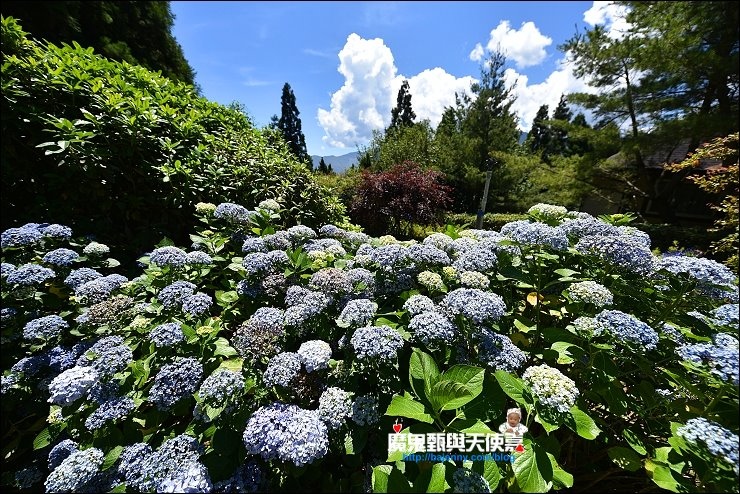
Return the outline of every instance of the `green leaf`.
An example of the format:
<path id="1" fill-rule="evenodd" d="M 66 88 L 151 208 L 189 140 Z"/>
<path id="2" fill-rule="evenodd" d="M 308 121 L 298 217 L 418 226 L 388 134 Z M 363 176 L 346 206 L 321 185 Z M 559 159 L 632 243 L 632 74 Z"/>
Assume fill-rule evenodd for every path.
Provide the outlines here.
<path id="1" fill-rule="evenodd" d="M 524 384 L 522 380 L 505 371 L 499 370 L 494 373 L 495 377 L 502 389 L 510 398 L 521 404 L 525 404 L 526 402 L 523 396 Z"/>
<path id="2" fill-rule="evenodd" d="M 559 428 L 559 424 L 550 421 L 551 417 L 547 417 L 542 415 L 542 413 L 538 413 L 535 417 L 535 422 L 541 424 L 548 434 Z"/>
<path id="3" fill-rule="evenodd" d="M 216 291 L 215 295 L 218 302 L 223 305 L 227 305 L 237 301 L 239 297 L 237 291 Z"/>
<path id="4" fill-rule="evenodd" d="M 608 454 L 612 461 L 619 467 L 632 472 L 640 470 L 642 467 L 642 459 L 631 449 L 619 446 L 616 446 L 608 449 Z"/>
<path id="5" fill-rule="evenodd" d="M 353 429 L 346 435 L 344 443 L 345 447 L 345 453 L 349 455 L 358 454 L 362 451 L 367 441 L 367 431 L 364 429 Z"/>
<path id="6" fill-rule="evenodd" d="M 106 454 L 103 462 L 100 468 L 103 472 L 113 466 L 120 456 L 124 448 L 120 444 L 112 449 Z"/>
<path id="7" fill-rule="evenodd" d="M 586 439 L 592 440 L 596 438 L 601 431 L 597 426 L 593 419 L 587 414 L 575 406 L 569 410 L 569 419 L 566 420 L 566 425 L 573 430 L 580 436 Z M 572 417 L 572 421 L 568 420 Z"/>
<path id="8" fill-rule="evenodd" d="M 223 337 L 219 337 L 215 342 L 215 348 L 214 355 L 221 355 L 227 357 L 236 356 L 238 353 L 234 348 L 230 346 L 229 341 Z"/>
<path id="9" fill-rule="evenodd" d="M 459 420 L 453 423 L 457 425 L 457 430 L 458 430 L 467 434 L 480 433 L 484 434 L 493 433 L 494 431 L 483 422 L 479 419 L 475 419 L 472 425 L 465 426 L 465 422 L 471 422 L 471 420 Z"/>
<path id="10" fill-rule="evenodd" d="M 626 439 L 627 443 L 638 453 L 643 456 L 647 454 L 647 450 L 644 443 L 640 437 L 636 433 L 629 429 L 624 429 L 622 432 L 622 436 Z"/>
<path id="11" fill-rule="evenodd" d="M 386 410 L 385 415 L 394 417 L 406 417 L 430 424 L 434 422 L 433 418 L 427 411 L 423 404 L 414 400 L 408 393 L 404 396 L 394 395 L 391 402 Z"/>
<path id="12" fill-rule="evenodd" d="M 547 455 L 551 462 L 553 473 L 552 482 L 553 480 L 553 486 L 556 490 L 563 488 L 572 488 L 574 480 L 572 475 L 564 470 L 559 464 L 558 466 L 555 456 L 548 452 Z"/>
<path id="13" fill-rule="evenodd" d="M 448 487 L 445 479 L 446 467 L 444 463 L 436 463 L 432 466 L 431 473 L 431 478 L 426 488 L 425 492 L 430 493 L 440 493 L 445 491 Z M 420 487 L 414 484 L 414 487 L 418 489 Z"/>
<path id="14" fill-rule="evenodd" d="M 463 385 L 470 391 L 474 398 L 478 396 L 483 391 L 483 382 L 485 374 L 485 369 L 474 366 L 458 364 L 451 367 L 442 374 L 441 379 L 444 379 L 457 382 Z"/>
<path id="15" fill-rule="evenodd" d="M 47 446 L 51 443 L 53 439 L 49 427 L 46 427 L 40 431 L 36 437 L 33 441 L 33 449 L 35 450 L 43 448 Z"/>
<path id="16" fill-rule="evenodd" d="M 514 319 L 514 324 L 517 329 L 521 332 L 526 333 L 535 329 L 536 329 L 536 325 L 528 326 L 526 325 L 518 319 Z"/>
<path id="17" fill-rule="evenodd" d="M 116 494 L 121 494 L 126 492 L 127 488 L 125 483 L 121 483 L 109 491 L 107 492 L 111 493 Z"/>
<path id="18" fill-rule="evenodd" d="M 235 372 L 241 372 L 243 367 L 243 358 L 236 358 L 232 359 L 225 360 L 220 363 L 219 368 L 223 368 Z"/>
<path id="19" fill-rule="evenodd" d="M 645 468 L 649 476 L 655 484 L 664 489 L 674 492 L 685 492 L 685 489 L 681 485 L 674 477 L 670 468 L 653 462 L 649 459 L 646 459 L 645 464 Z"/>
<path id="20" fill-rule="evenodd" d="M 388 491 L 394 493 L 409 493 L 414 492 L 409 482 L 401 471 L 396 468 L 393 468 L 390 473 L 388 480 Z"/>
<path id="21" fill-rule="evenodd" d="M 488 481 L 491 491 L 494 492 L 501 479 L 501 473 L 498 464 L 494 461 L 474 461 L 471 470 L 479 474 Z"/>
<path id="22" fill-rule="evenodd" d="M 573 362 L 572 354 L 567 350 L 571 347 L 581 350 L 582 354 L 582 349 L 576 345 L 568 342 L 559 341 L 551 344 L 551 349 L 557 351 L 559 356 L 558 355 L 557 363 L 562 364 L 569 364 Z"/>
<path id="23" fill-rule="evenodd" d="M 432 356 L 416 348 L 414 348 L 409 361 L 409 380 L 412 388 L 418 397 L 425 397 L 429 400 L 429 393 L 434 383 L 436 383 L 439 377 L 439 370 Z"/>
<path id="24" fill-rule="evenodd" d="M 380 465 L 373 468 L 371 481 L 372 479 L 373 492 L 378 493 L 388 493 L 388 482 L 389 476 L 392 470 L 393 470 L 393 466 L 389 465 Z"/>
<path id="25" fill-rule="evenodd" d="M 523 443 L 525 448 L 524 452 L 517 456 L 512 467 L 517 484 L 522 491 L 530 493 L 537 493 L 546 492 L 551 489 L 552 483 L 548 479 L 553 479 L 553 472 L 552 465 L 545 450 L 537 446 L 530 439 L 524 438 Z"/>
<path id="26" fill-rule="evenodd" d="M 463 406 L 473 400 L 473 395 L 467 387 L 457 382 L 446 380 L 441 380 L 434 384 L 430 392 L 429 399 L 433 407 L 437 410 L 453 410 Z"/>
<path id="27" fill-rule="evenodd" d="M 576 274 L 580 274 L 578 273 L 580 272 L 565 268 L 561 268 L 553 271 L 554 273 L 562 276 L 563 277 L 571 277 Z"/>

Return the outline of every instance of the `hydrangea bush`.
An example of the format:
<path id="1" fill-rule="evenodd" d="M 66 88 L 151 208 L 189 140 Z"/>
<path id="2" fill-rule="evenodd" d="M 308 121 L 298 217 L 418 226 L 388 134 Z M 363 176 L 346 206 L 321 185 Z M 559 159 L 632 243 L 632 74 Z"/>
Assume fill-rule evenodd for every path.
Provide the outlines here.
<path id="1" fill-rule="evenodd" d="M 372 237 L 328 224 L 317 230 L 302 225 L 276 231 L 282 211 L 274 200 L 251 210 L 237 204 L 197 204 L 196 215 L 202 226 L 191 235 L 192 246 L 158 245 L 139 259 L 140 273 L 132 280 L 120 275 L 106 245 L 77 238 L 63 225 L 29 224 L 2 232 L 2 485 L 23 490 L 57 492 L 254 492 L 258 491 L 431 492 L 549 491 L 572 487 L 584 489 L 616 479 L 635 490 L 734 491 L 738 476 L 738 286 L 730 271 L 712 260 L 686 256 L 661 257 L 650 250 L 650 239 L 640 231 L 557 206 L 538 204 L 529 211 L 529 219 L 510 222 L 498 231 L 446 229 L 418 242 Z M 496 433 L 509 407 L 520 407 L 527 430 L 512 462 L 448 460 L 404 461 L 403 452 L 389 450 L 389 434 Z"/>

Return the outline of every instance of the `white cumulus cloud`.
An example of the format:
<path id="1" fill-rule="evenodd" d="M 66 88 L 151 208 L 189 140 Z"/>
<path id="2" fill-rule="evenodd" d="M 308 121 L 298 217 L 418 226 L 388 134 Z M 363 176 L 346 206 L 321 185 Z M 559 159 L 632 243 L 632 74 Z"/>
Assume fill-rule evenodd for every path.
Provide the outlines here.
<path id="1" fill-rule="evenodd" d="M 487 48 L 490 52 L 501 51 L 509 59 L 513 60 L 518 68 L 522 68 L 537 65 L 544 61 L 547 55 L 545 48 L 552 44 L 552 39 L 542 34 L 533 22 L 523 22 L 519 30 L 512 29 L 508 20 L 502 20 L 497 27 L 490 32 L 490 38 L 487 44 Z M 478 54 L 475 49 L 469 57 L 474 60 L 472 54 Z M 484 53 L 480 52 L 481 58 Z"/>
<path id="2" fill-rule="evenodd" d="M 584 12 L 584 22 L 592 26 L 601 25 L 605 25 L 607 29 L 607 35 L 613 39 L 622 39 L 631 25 L 626 20 L 626 16 L 629 11 L 628 7 L 617 5 L 610 1 L 594 1 L 592 7 L 588 10 Z"/>
<path id="3" fill-rule="evenodd" d="M 469 55 L 470 60 L 475 61 L 480 61 L 483 57 L 484 53 L 484 49 L 481 43 L 477 43 L 474 49 L 473 49 Z"/>
<path id="4" fill-rule="evenodd" d="M 380 38 L 367 40 L 354 33 L 348 37 L 345 45 L 339 53 L 340 64 L 338 70 L 345 80 L 343 86 L 333 93 L 329 110 L 318 108 L 318 120 L 325 133 L 322 139 L 329 146 L 340 148 L 355 147 L 366 143 L 371 139 L 373 130 L 382 130 L 390 124 L 392 109 L 403 80 L 408 78 L 412 97 L 412 107 L 417 116 L 417 120 L 429 119 L 433 127 L 439 123 L 445 106 L 454 106 L 455 92 L 469 91 L 470 84 L 475 80 L 470 76 L 457 78 L 440 68 L 427 69 L 416 75 L 406 76 L 399 74 L 391 51 Z"/>

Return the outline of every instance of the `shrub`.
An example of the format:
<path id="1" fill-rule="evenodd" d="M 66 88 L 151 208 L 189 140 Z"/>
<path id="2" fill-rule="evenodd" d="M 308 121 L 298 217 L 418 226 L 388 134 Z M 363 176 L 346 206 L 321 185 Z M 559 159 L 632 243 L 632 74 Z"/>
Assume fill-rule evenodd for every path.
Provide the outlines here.
<path id="1" fill-rule="evenodd" d="M 306 167 L 295 160 L 280 140 L 269 145 L 267 136 L 254 127 L 238 106 L 226 107 L 196 96 L 193 87 L 172 81 L 138 66 L 108 60 L 79 45 L 37 44 L 27 39 L 13 18 L 2 18 L 2 164 L 3 228 L 38 220 L 68 224 L 77 231 L 94 232 L 127 257 L 137 256 L 166 234 L 182 243 L 193 226 L 190 212 L 196 203 L 208 201 L 244 203 L 254 207 L 263 199 L 278 199 L 284 208 L 285 226 L 300 223 L 313 226 L 343 221 L 344 207 L 325 189 L 317 185 Z M 37 200 L 43 190 L 44 201 Z"/>
<path id="2" fill-rule="evenodd" d="M 439 221 L 445 209 L 451 201 L 449 194 L 451 189 L 441 183 L 442 174 L 431 170 L 425 170 L 416 162 L 406 161 L 393 167 L 387 171 L 375 173 L 364 171 L 358 184 L 350 208 L 351 217 L 373 234 L 387 233 L 407 235 L 412 223 L 431 224 Z"/>

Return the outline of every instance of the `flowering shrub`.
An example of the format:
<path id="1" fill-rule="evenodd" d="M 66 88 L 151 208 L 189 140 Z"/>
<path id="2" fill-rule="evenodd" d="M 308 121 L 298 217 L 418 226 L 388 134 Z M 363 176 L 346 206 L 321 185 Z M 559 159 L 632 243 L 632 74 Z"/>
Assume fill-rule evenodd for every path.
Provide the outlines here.
<path id="1" fill-rule="evenodd" d="M 317 230 L 301 225 L 277 231 L 280 210 L 270 203 L 251 211 L 236 204 L 199 204 L 195 211 L 201 225 L 188 248 L 162 243 L 140 258 L 141 274 L 130 280 L 113 272 L 117 266 L 104 245 L 78 239 L 65 226 L 32 224 L 2 232 L 2 376 L 3 486 L 52 492 L 239 492 L 272 491 L 479 492 L 502 491 L 542 492 L 567 488 L 594 488 L 596 478 L 609 484 L 617 473 L 630 490 L 734 491 L 738 478 L 738 281 L 725 266 L 704 258 L 653 255 L 648 238 L 633 229 L 616 227 L 590 216 L 540 204 L 530 211 L 530 219 L 510 222 L 498 231 L 466 230 L 455 238 L 436 232 L 420 243 L 373 237 L 327 224 Z M 409 443 L 407 451 L 390 450 L 389 437 L 497 433 L 509 407 L 521 408 L 526 431 L 512 461 L 452 458 L 411 461 L 404 454 L 421 454 L 423 444 Z"/>

